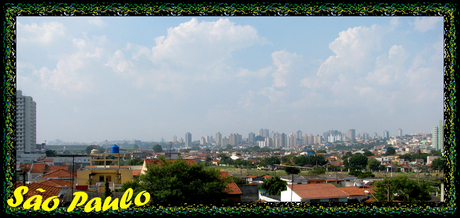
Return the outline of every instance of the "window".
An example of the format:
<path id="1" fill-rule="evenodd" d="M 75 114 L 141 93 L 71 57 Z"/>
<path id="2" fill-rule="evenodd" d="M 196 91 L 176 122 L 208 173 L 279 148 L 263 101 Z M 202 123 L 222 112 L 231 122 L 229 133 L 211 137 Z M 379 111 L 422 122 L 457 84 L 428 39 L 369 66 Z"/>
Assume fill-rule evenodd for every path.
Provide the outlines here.
<path id="1" fill-rule="evenodd" d="M 111 182 L 111 176 L 108 176 L 106 177 L 108 182 Z"/>
<path id="2" fill-rule="evenodd" d="M 310 199 L 310 203 L 320 203 L 320 199 Z"/>
<path id="3" fill-rule="evenodd" d="M 102 175 L 100 176 L 99 177 L 99 182 L 104 182 L 104 176 Z"/>

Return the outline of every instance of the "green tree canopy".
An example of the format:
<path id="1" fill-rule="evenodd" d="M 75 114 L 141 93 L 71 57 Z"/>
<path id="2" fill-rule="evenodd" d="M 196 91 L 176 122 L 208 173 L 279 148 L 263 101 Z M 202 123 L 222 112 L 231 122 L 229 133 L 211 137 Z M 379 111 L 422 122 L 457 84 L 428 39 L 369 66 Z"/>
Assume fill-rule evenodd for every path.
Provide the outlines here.
<path id="1" fill-rule="evenodd" d="M 294 163 L 299 166 L 309 165 L 316 166 L 316 165 L 320 166 L 324 165 L 328 163 L 328 160 L 322 155 L 312 155 L 306 156 L 304 155 L 294 156 L 293 159 Z"/>
<path id="2" fill-rule="evenodd" d="M 364 151 L 364 155 L 367 156 L 373 156 L 373 153 L 366 149 L 362 150 Z"/>
<path id="3" fill-rule="evenodd" d="M 281 195 L 281 191 L 287 190 L 287 186 L 286 188 L 287 182 L 282 180 L 277 176 L 273 177 L 272 177 L 265 180 L 264 181 L 259 187 L 261 189 L 266 189 L 269 194 L 272 195 Z"/>
<path id="4" fill-rule="evenodd" d="M 431 199 L 430 194 L 432 187 L 426 182 L 422 181 L 418 182 L 417 180 L 411 179 L 404 175 L 402 175 L 397 177 L 385 178 L 381 181 L 378 181 L 373 184 L 377 187 L 374 191 L 373 195 L 377 198 L 378 202 L 384 203 L 388 202 L 388 197 L 390 198 L 390 201 L 399 200 L 404 202 L 413 203 L 423 203 L 428 201 Z M 388 187 L 390 191 L 388 196 L 388 189 Z"/>
<path id="5" fill-rule="evenodd" d="M 308 173 L 311 174 L 316 175 L 321 174 L 325 174 L 326 172 L 326 170 L 322 167 L 314 167 L 316 168 L 312 168 L 314 169 Z"/>
<path id="6" fill-rule="evenodd" d="M 368 161 L 367 166 L 367 168 L 374 171 L 378 171 L 380 168 L 381 164 L 382 163 L 374 158 L 370 158 Z"/>
<path id="7" fill-rule="evenodd" d="M 272 156 L 264 158 L 259 162 L 258 166 L 263 167 L 268 165 L 279 164 L 281 163 L 279 158 L 277 157 Z"/>
<path id="8" fill-rule="evenodd" d="M 432 161 L 432 163 L 431 168 L 435 170 L 443 170 L 445 167 L 445 160 L 442 158 L 438 158 Z"/>
<path id="9" fill-rule="evenodd" d="M 149 166 L 145 174 L 141 175 L 140 179 L 141 189 L 150 193 L 153 204 L 167 205 L 165 204 L 177 205 L 181 203 L 208 204 L 216 204 L 228 201 L 228 195 L 225 191 L 226 185 L 231 182 L 231 177 L 222 177 L 218 169 L 214 168 L 206 168 L 201 164 L 197 164 L 189 165 L 184 159 L 176 159 L 173 163 L 165 159 L 159 159 L 163 164 Z"/>
<path id="10" fill-rule="evenodd" d="M 323 149 L 318 149 L 320 150 L 316 150 L 316 153 L 327 153 L 327 151 Z"/>
<path id="11" fill-rule="evenodd" d="M 56 155 L 56 151 L 54 150 L 47 150 L 45 151 L 46 157 L 55 157 Z"/>
<path id="12" fill-rule="evenodd" d="M 396 154 L 396 150 L 392 147 L 388 147 L 386 152 L 385 155 L 392 155 Z"/>
<path id="13" fill-rule="evenodd" d="M 286 166 L 285 168 L 284 166 L 285 172 L 289 175 L 294 174 L 298 174 L 302 171 L 298 168 L 296 167 L 290 167 Z"/>
<path id="14" fill-rule="evenodd" d="M 368 158 L 362 154 L 358 154 L 360 153 L 354 155 L 348 159 L 349 167 L 350 169 L 354 170 L 359 169 L 363 169 L 367 166 Z"/>
<path id="15" fill-rule="evenodd" d="M 162 146 L 158 144 L 157 144 L 153 146 L 153 151 L 156 152 L 163 152 Z"/>
<path id="16" fill-rule="evenodd" d="M 140 158 L 134 158 L 129 161 L 129 165 L 133 166 L 136 165 L 143 165 L 144 160 Z"/>

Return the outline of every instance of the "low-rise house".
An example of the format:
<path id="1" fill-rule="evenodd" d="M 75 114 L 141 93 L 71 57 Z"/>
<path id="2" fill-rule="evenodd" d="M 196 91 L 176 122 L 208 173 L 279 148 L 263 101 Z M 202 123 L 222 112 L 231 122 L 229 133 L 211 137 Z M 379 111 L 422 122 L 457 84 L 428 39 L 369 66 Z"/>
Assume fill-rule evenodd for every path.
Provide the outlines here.
<path id="1" fill-rule="evenodd" d="M 343 191 L 332 184 L 328 183 L 321 183 L 319 184 L 301 184 L 287 185 L 287 190 L 281 192 L 281 202 L 304 202 L 309 203 L 332 202 L 347 202 L 350 195 Z"/>
<path id="2" fill-rule="evenodd" d="M 359 202 L 363 202 L 371 197 L 371 195 L 374 191 L 372 190 L 376 187 L 371 185 L 367 185 L 363 187 L 352 186 L 346 187 L 337 187 L 341 190 L 345 192 L 349 195 L 348 200 L 350 202 L 354 201 Z"/>
<path id="3" fill-rule="evenodd" d="M 225 192 L 228 193 L 230 200 L 234 203 L 241 203 L 241 198 L 242 192 L 239 188 L 237 184 L 232 180 L 233 181 L 226 185 Z M 221 176 L 225 178 L 230 176 L 231 175 L 227 172 L 222 170 L 220 172 Z"/>

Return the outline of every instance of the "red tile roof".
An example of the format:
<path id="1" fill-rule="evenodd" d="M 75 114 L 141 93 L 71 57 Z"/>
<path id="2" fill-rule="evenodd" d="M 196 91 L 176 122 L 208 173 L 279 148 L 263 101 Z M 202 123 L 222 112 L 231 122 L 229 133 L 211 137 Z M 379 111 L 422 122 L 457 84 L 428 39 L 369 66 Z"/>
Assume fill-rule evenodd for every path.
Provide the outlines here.
<path id="1" fill-rule="evenodd" d="M 30 172 L 33 173 L 43 173 L 45 172 L 46 164 L 44 163 L 34 163 L 32 166 L 32 168 Z"/>
<path id="2" fill-rule="evenodd" d="M 32 164 L 33 163 L 26 163 L 28 164 L 20 163 L 20 169 L 23 168 L 24 168 L 26 172 L 29 172 L 31 168 Z"/>
<path id="3" fill-rule="evenodd" d="M 64 186 L 72 187 L 72 183 L 67 181 L 56 179 L 49 179 L 45 180 L 38 182 L 37 183 L 46 185 L 56 187 L 66 187 Z"/>
<path id="4" fill-rule="evenodd" d="M 348 187 L 337 187 L 341 190 L 345 192 L 351 196 L 364 195 L 368 195 L 370 194 L 365 192 L 367 191 L 373 194 L 373 187 L 375 186 L 366 186 L 363 188 L 352 186 Z"/>
<path id="5" fill-rule="evenodd" d="M 316 184 L 298 184 L 294 185 L 294 188 L 291 184 L 286 186 L 295 192 L 295 193 L 303 199 L 311 199 L 332 198 L 341 198 L 348 197 L 349 195 L 332 184 L 328 183 L 320 183 Z"/>
<path id="6" fill-rule="evenodd" d="M 58 170 L 47 173 L 43 175 L 42 174 L 42 178 L 62 178 L 71 177 L 75 177 L 77 176 L 76 173 L 67 170 L 59 169 Z"/>
<path id="7" fill-rule="evenodd" d="M 241 195 L 242 193 L 242 192 L 234 181 L 232 179 L 232 182 L 226 185 L 225 191 L 229 194 L 234 195 Z M 221 176 L 225 178 L 230 176 L 230 174 L 226 171 L 220 170 L 220 172 Z"/>
<path id="8" fill-rule="evenodd" d="M 27 186 L 29 190 L 28 191 L 24 196 L 25 199 L 27 199 L 35 195 L 41 195 L 43 198 L 43 200 L 50 197 L 55 196 L 56 196 L 60 193 L 62 189 L 57 187 L 50 186 L 38 183 L 34 183 L 26 185 Z M 23 185 L 19 184 L 16 188 Z"/>
<path id="9" fill-rule="evenodd" d="M 69 166 L 52 165 L 47 165 L 45 170 L 46 172 L 50 172 L 55 171 L 60 169 L 67 170 L 69 169 Z"/>

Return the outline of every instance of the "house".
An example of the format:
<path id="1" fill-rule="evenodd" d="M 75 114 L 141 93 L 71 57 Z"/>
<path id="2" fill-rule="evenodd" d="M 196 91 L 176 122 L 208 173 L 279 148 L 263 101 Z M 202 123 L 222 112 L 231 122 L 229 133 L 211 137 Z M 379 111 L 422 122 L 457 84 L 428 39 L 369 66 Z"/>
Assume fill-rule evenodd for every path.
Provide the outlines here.
<path id="1" fill-rule="evenodd" d="M 292 179 L 294 182 L 294 184 L 305 184 L 309 181 L 304 176 L 291 174 L 292 175 L 282 176 L 280 178 L 281 180 L 286 181 L 288 185 L 292 184 Z"/>
<path id="2" fill-rule="evenodd" d="M 344 191 L 329 183 L 320 183 L 318 184 L 301 184 L 287 185 L 287 190 L 281 192 L 281 202 L 304 202 L 309 203 L 332 202 L 347 202 L 349 195 Z"/>
<path id="3" fill-rule="evenodd" d="M 65 193 L 69 189 L 65 189 L 53 186 L 47 185 L 40 183 L 30 183 L 32 184 L 27 184 L 26 187 L 28 188 L 28 192 L 24 194 L 24 201 L 36 195 L 40 195 L 44 202 L 44 200 L 53 196 L 57 196 L 60 204 L 62 203 L 62 198 Z M 20 182 L 15 184 L 15 189 L 21 187 L 22 183 L 21 184 Z M 31 202 L 31 203 L 35 203 L 36 198 Z"/>
<path id="4" fill-rule="evenodd" d="M 372 190 L 376 187 L 375 186 L 367 185 L 363 187 L 352 186 L 346 187 L 337 187 L 341 190 L 345 192 L 349 195 L 348 200 L 349 201 L 363 202 L 368 199 L 369 199 L 371 195 L 374 191 Z"/>
<path id="5" fill-rule="evenodd" d="M 229 195 L 230 200 L 234 203 L 241 203 L 241 198 L 242 192 L 239 188 L 237 184 L 232 180 L 226 187 L 224 191 L 228 193 Z M 223 178 L 230 177 L 230 175 L 227 171 L 221 170 L 220 169 L 220 174 Z"/>

